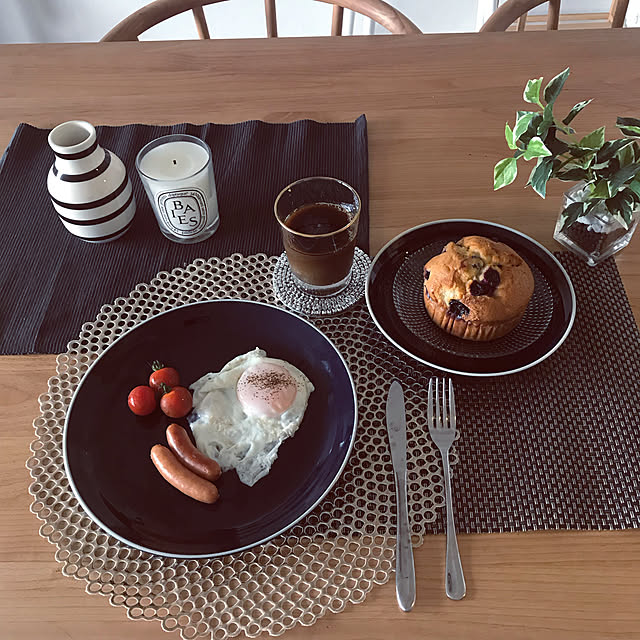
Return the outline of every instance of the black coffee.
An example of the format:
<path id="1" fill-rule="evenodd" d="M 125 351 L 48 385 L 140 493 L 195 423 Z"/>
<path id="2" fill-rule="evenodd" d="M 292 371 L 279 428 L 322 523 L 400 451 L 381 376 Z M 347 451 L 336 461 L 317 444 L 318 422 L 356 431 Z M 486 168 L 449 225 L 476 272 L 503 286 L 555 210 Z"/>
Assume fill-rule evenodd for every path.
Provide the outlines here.
<path id="1" fill-rule="evenodd" d="M 286 218 L 285 225 L 292 230 L 297 232 L 311 235 L 315 235 L 332 233 L 348 225 L 350 220 L 348 212 L 338 206 L 327 204 L 310 204 L 297 209 Z"/>
<path id="2" fill-rule="evenodd" d="M 307 234 L 312 237 L 284 234 L 284 242 L 289 262 L 293 271 L 302 281 L 315 286 L 322 286 L 337 283 L 348 275 L 352 266 L 356 235 L 355 224 L 344 230 L 352 220 L 348 211 L 338 205 L 315 203 L 298 208 L 284 220 L 284 225 L 296 233 Z M 333 234 L 326 237 L 320 234 Z"/>

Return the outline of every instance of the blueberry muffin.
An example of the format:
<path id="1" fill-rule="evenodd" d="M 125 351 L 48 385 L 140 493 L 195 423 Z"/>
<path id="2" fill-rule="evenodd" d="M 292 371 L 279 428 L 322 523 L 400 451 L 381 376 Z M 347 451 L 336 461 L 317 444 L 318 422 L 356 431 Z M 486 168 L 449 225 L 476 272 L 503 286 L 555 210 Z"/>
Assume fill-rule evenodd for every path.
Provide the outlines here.
<path id="1" fill-rule="evenodd" d="M 442 253 L 429 260 L 424 267 L 424 301 L 427 312 L 435 323 L 447 332 L 464 339 L 486 341 L 502 337 L 515 328 L 523 316 L 534 290 L 534 280 L 530 268 L 522 258 L 507 245 L 479 236 L 467 236 L 456 242 L 448 242 Z"/>

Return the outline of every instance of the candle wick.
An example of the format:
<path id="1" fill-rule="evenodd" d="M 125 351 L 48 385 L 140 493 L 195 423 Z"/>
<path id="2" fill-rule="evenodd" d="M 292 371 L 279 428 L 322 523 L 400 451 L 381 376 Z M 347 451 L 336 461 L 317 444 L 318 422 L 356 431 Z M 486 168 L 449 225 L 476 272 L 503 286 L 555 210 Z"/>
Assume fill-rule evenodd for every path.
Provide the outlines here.
<path id="1" fill-rule="evenodd" d="M 177 163 L 175 159 L 173 161 L 174 166 L 175 165 L 177 164 Z"/>

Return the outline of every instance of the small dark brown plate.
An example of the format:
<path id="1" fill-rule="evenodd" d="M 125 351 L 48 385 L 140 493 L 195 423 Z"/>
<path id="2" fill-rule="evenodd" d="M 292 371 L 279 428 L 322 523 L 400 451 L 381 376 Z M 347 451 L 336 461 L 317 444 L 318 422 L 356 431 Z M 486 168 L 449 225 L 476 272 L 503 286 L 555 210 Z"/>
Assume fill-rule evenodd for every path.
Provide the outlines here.
<path id="1" fill-rule="evenodd" d="M 390 342 L 415 359 L 449 373 L 470 376 L 497 376 L 515 373 L 536 365 L 558 349 L 571 330 L 576 313 L 576 298 L 569 276 L 556 258 L 538 242 L 517 231 L 495 223 L 468 219 L 452 219 L 423 224 L 403 232 L 383 247 L 373 261 L 366 287 L 367 305 L 376 325 Z M 535 282 L 534 293 L 523 318 L 517 327 L 504 337 L 488 342 L 475 342 L 455 337 L 440 329 L 427 314 L 423 301 L 423 266 L 429 259 L 440 252 L 447 243 L 470 235 L 479 235 L 507 244 L 523 258 L 531 268 Z"/>

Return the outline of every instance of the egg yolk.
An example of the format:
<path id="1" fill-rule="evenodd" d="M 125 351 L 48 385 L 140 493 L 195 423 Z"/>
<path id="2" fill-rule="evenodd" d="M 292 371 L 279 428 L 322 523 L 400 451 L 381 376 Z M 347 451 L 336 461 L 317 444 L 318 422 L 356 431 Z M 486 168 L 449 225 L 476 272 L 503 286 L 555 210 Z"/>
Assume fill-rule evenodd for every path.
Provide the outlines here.
<path id="1" fill-rule="evenodd" d="M 296 397 L 297 389 L 295 380 L 284 367 L 269 363 L 260 363 L 247 368 L 239 378 L 236 389 L 237 398 L 246 414 L 267 417 L 278 417 L 292 405 Z"/>

